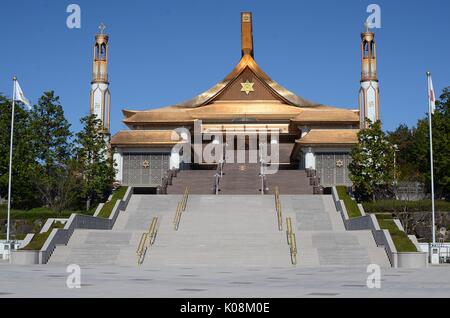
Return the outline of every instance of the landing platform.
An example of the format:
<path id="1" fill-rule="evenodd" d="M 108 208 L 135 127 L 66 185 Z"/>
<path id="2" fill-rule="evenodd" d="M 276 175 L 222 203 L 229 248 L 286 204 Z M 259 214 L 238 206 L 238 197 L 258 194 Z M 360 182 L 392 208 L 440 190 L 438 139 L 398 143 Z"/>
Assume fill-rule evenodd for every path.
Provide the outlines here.
<path id="1" fill-rule="evenodd" d="M 60 297 L 67 298 L 90 297 L 155 297 L 212 298 L 294 297 L 298 298 L 321 297 L 395 298 L 400 297 L 448 297 L 450 293 L 450 266 L 433 267 L 417 270 L 405 270 L 385 268 L 381 271 L 381 289 L 369 289 L 366 285 L 367 275 L 365 267 L 345 268 L 340 267 L 302 268 L 244 268 L 223 267 L 205 268 L 178 266 L 164 266 L 140 270 L 133 267 L 119 266 L 81 266 L 81 289 L 70 289 L 66 287 L 67 272 L 65 266 L 50 265 L 25 267 L 0 264 L 0 297 L 36 297 L 53 298 Z"/>

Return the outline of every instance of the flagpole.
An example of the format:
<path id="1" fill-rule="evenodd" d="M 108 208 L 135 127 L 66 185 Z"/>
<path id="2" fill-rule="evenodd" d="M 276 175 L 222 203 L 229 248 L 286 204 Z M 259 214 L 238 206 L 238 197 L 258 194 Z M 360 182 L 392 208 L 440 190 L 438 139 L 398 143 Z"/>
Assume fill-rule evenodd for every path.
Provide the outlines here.
<path id="1" fill-rule="evenodd" d="M 15 107 L 15 103 L 16 95 L 15 97 L 16 87 L 16 83 L 17 79 L 15 75 L 13 78 L 13 88 L 12 109 L 11 122 L 10 143 L 9 166 L 9 174 L 8 193 L 8 197 L 7 220 L 7 235 L 6 239 L 8 244 L 10 241 L 10 221 L 11 207 L 12 173 L 12 164 L 13 142 L 14 121 Z"/>
<path id="2" fill-rule="evenodd" d="M 430 155 L 431 177 L 431 189 L 432 211 L 432 243 L 434 244 L 436 243 L 435 232 L 435 206 L 434 183 L 434 165 L 433 158 L 432 125 L 432 116 L 431 97 L 428 98 L 429 106 L 429 115 L 428 113 L 429 121 L 429 131 Z M 429 94 L 431 94 L 431 90 L 430 83 L 431 73 L 427 71 L 428 87 Z"/>

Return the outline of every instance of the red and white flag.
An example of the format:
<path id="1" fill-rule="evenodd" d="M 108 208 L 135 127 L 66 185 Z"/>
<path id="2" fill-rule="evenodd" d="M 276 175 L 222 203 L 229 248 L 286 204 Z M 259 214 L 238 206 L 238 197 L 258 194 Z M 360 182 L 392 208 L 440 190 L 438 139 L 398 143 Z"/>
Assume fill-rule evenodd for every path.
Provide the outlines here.
<path id="1" fill-rule="evenodd" d="M 428 73 L 428 91 L 430 114 L 434 115 L 436 103 L 436 99 L 432 81 L 431 73 Z"/>

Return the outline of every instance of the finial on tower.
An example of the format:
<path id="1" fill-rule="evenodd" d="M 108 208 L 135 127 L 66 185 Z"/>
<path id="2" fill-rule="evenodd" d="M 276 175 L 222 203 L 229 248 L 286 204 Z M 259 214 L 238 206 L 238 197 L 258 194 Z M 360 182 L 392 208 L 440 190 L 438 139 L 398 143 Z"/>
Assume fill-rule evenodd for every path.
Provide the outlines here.
<path id="1" fill-rule="evenodd" d="M 102 35 L 104 34 L 104 29 L 105 31 L 106 27 L 103 22 L 99 25 L 98 29 L 99 27 L 100 31 L 101 36 Z"/>
<path id="2" fill-rule="evenodd" d="M 248 54 L 254 57 L 253 46 L 252 22 L 252 13 L 250 12 L 242 12 L 241 15 L 241 38 L 242 52 L 242 56 Z"/>
<path id="3" fill-rule="evenodd" d="M 365 21 L 364 25 L 365 29 L 365 32 L 368 33 L 369 31 L 369 25 L 368 21 Z"/>

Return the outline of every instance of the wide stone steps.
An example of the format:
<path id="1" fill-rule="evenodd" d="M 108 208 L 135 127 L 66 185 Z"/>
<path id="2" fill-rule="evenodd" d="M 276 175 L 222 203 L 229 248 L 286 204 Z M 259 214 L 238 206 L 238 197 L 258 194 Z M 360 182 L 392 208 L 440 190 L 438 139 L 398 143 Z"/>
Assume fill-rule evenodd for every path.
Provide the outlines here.
<path id="1" fill-rule="evenodd" d="M 259 176 L 260 172 L 260 164 L 230 164 L 228 163 L 224 165 L 224 176 L 221 178 L 219 186 L 221 196 L 222 195 L 253 195 L 260 194 L 261 184 L 261 180 Z"/>
<path id="2" fill-rule="evenodd" d="M 280 193 L 287 195 L 292 194 L 313 194 L 313 186 L 311 186 L 305 170 L 300 170 L 291 169 L 287 170 L 278 170 L 278 172 L 274 174 L 267 174 L 267 178 L 268 194 L 275 194 L 275 187 L 278 186 Z"/>
<path id="3" fill-rule="evenodd" d="M 148 249 L 142 268 L 150 268 L 157 266 L 212 266 L 271 267 L 291 267 L 289 249 L 286 240 L 286 217 L 290 217 L 297 238 L 298 254 L 298 267 L 317 266 L 366 266 L 373 263 L 382 266 L 390 266 L 384 249 L 377 247 L 370 231 L 345 231 L 343 224 L 330 196 L 298 195 L 281 195 L 283 215 L 283 231 L 278 231 L 274 200 L 274 196 L 248 195 L 190 195 L 186 207 L 182 215 L 178 232 L 173 229 L 173 220 L 177 205 L 182 195 L 133 195 L 126 211 L 121 213 L 112 231 L 92 230 L 76 230 L 67 246 L 58 246 L 50 259 L 50 263 L 64 264 L 137 266 L 136 250 L 143 231 L 147 231 L 153 217 L 158 216 L 158 232 L 155 244 Z"/>
<path id="4" fill-rule="evenodd" d="M 178 172 L 177 177 L 173 178 L 173 184 L 168 186 L 167 191 L 168 194 L 183 194 L 187 186 L 191 194 L 213 194 L 214 176 L 217 170 L 183 170 Z"/>

